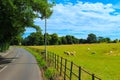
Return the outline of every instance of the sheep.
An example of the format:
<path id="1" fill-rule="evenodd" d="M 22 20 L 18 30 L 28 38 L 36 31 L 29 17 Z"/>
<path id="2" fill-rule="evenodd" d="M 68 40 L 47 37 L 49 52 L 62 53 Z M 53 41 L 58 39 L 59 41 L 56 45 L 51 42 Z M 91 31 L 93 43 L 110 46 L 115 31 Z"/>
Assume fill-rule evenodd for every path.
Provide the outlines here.
<path id="1" fill-rule="evenodd" d="M 90 54 L 96 54 L 96 52 L 94 51 Z"/>
<path id="2" fill-rule="evenodd" d="M 87 48 L 88 51 L 90 51 L 90 48 Z"/>
<path id="3" fill-rule="evenodd" d="M 75 53 L 75 51 L 71 52 L 67 51 L 64 51 L 64 54 L 69 55 L 75 56 L 76 51 Z"/>
<path id="4" fill-rule="evenodd" d="M 72 56 L 76 56 L 75 55 L 76 52 L 74 51 L 70 53 Z"/>
<path id="5" fill-rule="evenodd" d="M 69 53 L 74 56 L 74 53 L 72 52 Z"/>
<path id="6" fill-rule="evenodd" d="M 70 52 L 68 51 L 64 51 L 64 54 L 70 55 Z"/>
<path id="7" fill-rule="evenodd" d="M 109 54 L 112 54 L 113 52 L 114 51 L 110 51 Z"/>
<path id="8" fill-rule="evenodd" d="M 70 52 L 68 50 L 67 55 L 70 55 Z"/>

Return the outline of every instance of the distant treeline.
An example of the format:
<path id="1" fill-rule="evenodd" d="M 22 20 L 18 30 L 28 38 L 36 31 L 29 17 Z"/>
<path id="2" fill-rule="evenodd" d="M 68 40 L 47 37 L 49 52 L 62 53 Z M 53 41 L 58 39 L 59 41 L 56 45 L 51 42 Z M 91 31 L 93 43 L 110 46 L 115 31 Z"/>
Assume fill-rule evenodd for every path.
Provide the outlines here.
<path id="1" fill-rule="evenodd" d="M 91 33 L 87 35 L 89 36 L 85 39 L 79 39 L 71 35 L 68 35 L 60 37 L 55 33 L 51 34 L 49 34 L 47 32 L 46 37 L 47 45 L 55 45 L 70 44 L 79 44 L 94 43 L 115 43 L 120 42 L 120 40 L 116 39 L 117 40 L 111 40 L 110 38 L 106 38 L 99 36 L 98 38 L 95 34 Z M 44 40 L 44 35 L 40 32 L 36 32 L 32 33 L 27 37 L 23 39 L 21 36 L 19 36 L 14 39 L 13 40 L 11 43 L 11 45 L 22 45 L 20 44 L 25 45 L 44 45 L 45 39 Z"/>

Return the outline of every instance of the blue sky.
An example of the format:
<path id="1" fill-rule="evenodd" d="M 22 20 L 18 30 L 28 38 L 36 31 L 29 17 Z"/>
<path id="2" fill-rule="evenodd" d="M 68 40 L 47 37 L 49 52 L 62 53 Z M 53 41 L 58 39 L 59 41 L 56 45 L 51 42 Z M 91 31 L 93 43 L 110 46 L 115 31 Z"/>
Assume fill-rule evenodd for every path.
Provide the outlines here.
<path id="1" fill-rule="evenodd" d="M 112 39 L 120 39 L 120 1 L 118 0 L 56 0 L 56 6 L 53 7 L 54 12 L 52 16 L 47 20 L 47 31 L 49 34 L 56 33 L 60 36 L 71 35 L 72 35 L 78 38 L 87 38 L 87 36 L 89 33 L 93 33 L 97 35 L 98 36 L 108 37 Z M 36 19 L 35 20 L 35 24 L 40 26 L 42 29 L 44 34 L 44 20 Z M 26 31 L 24 35 L 24 37 L 28 36 L 31 32 L 35 32 L 35 30 L 30 28 L 28 29 L 26 29 Z"/>

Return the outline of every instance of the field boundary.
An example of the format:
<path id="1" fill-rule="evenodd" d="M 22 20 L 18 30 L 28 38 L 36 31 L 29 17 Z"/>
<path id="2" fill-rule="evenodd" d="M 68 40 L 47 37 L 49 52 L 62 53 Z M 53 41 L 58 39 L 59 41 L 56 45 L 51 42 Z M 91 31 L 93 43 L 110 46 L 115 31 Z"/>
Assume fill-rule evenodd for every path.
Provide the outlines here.
<path id="1" fill-rule="evenodd" d="M 75 63 L 71 61 L 64 58 L 60 56 L 55 54 L 55 53 L 48 51 L 47 50 L 47 55 L 45 55 L 44 50 L 37 49 L 33 48 L 30 48 L 37 52 L 41 54 L 44 60 L 47 62 L 47 66 L 50 67 L 51 66 L 55 68 L 59 73 L 59 74 L 62 78 L 62 80 L 102 80 L 94 74 L 89 72 L 80 66 L 79 66 L 75 64 L 73 64 Z"/>

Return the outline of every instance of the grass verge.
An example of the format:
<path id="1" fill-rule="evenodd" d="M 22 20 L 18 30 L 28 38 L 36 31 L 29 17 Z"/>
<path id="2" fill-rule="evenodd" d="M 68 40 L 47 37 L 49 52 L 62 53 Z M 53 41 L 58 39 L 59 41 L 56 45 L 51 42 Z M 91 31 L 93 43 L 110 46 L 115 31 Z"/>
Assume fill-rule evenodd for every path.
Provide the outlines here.
<path id="1" fill-rule="evenodd" d="M 57 73 L 56 69 L 55 69 L 52 67 L 48 67 L 46 62 L 42 56 L 40 53 L 39 55 L 40 51 L 38 49 L 37 51 L 31 48 L 23 47 L 25 49 L 30 52 L 33 56 L 35 56 L 36 59 L 39 66 L 41 70 L 43 79 L 46 80 L 55 80 L 56 77 L 55 77 Z"/>

